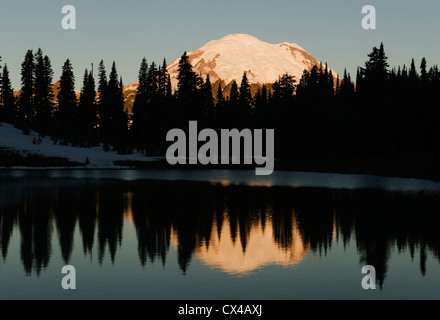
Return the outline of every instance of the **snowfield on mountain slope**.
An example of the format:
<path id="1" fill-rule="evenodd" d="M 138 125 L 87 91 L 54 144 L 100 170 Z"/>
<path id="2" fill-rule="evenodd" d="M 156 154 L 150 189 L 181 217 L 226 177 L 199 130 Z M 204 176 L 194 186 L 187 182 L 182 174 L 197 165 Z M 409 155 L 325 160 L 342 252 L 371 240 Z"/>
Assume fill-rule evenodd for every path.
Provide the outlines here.
<path id="1" fill-rule="evenodd" d="M 39 134 L 32 131 L 30 135 L 25 135 L 22 131 L 7 123 L 0 123 L 0 148 L 19 152 L 24 155 L 38 155 L 46 157 L 56 157 L 65 158 L 73 162 L 85 163 L 88 157 L 89 163 L 88 168 L 121 168 L 121 166 L 114 165 L 114 161 L 150 161 L 159 160 L 159 158 L 146 156 L 141 153 L 135 152 L 129 155 L 121 155 L 113 151 L 105 152 L 102 147 L 96 147 L 86 148 L 69 146 L 56 144 L 54 145 L 53 140 L 49 137 L 42 138 L 41 143 L 35 144 L 34 141 L 38 143 Z M 3 166 L 0 162 L 0 168 Z"/>
<path id="2" fill-rule="evenodd" d="M 298 83 L 305 69 L 309 70 L 315 65 L 320 63 L 305 50 L 297 44 L 284 42 L 279 44 L 273 44 L 267 43 L 247 34 L 231 34 L 218 40 L 214 40 L 209 42 L 199 49 L 188 53 L 189 60 L 192 65 L 195 72 L 205 78 L 209 73 L 212 84 L 219 79 L 224 80 L 226 85 L 235 80 L 239 86 L 245 70 L 250 83 L 268 84 L 277 81 L 278 77 L 286 73 L 294 76 Z M 173 90 L 177 90 L 177 82 L 179 58 L 167 66 L 167 69 L 170 74 Z M 124 90 L 136 90 L 138 85 L 138 81 L 124 87 Z M 337 73 L 330 69 L 336 79 Z"/>
<path id="3" fill-rule="evenodd" d="M 203 76 L 209 74 L 212 82 L 220 79 L 224 80 L 227 84 L 233 80 L 240 84 L 244 71 L 246 71 L 250 83 L 257 83 L 262 84 L 275 82 L 279 76 L 288 73 L 294 76 L 297 81 L 299 81 L 305 69 L 310 69 L 319 62 L 301 47 L 293 43 L 270 44 L 262 41 L 254 37 L 247 34 L 231 34 L 219 40 L 210 41 L 198 50 L 188 53 L 189 59 L 195 71 Z M 168 66 L 168 70 L 171 76 L 173 87 L 177 86 L 177 79 L 179 58 Z M 335 77 L 336 73 L 332 71 Z"/>
<path id="4" fill-rule="evenodd" d="M 188 53 L 189 60 L 192 65 L 195 72 L 205 78 L 208 73 L 212 84 L 219 79 L 224 81 L 227 86 L 234 79 L 239 86 L 245 70 L 250 84 L 256 83 L 263 84 L 273 83 L 278 80 L 278 77 L 286 73 L 293 75 L 298 84 L 305 69 L 309 70 L 315 65 L 320 63 L 305 50 L 297 44 L 284 42 L 279 44 L 273 44 L 262 41 L 248 34 L 231 34 L 219 40 L 214 40 L 209 42 L 199 49 Z M 171 85 L 174 91 L 177 89 L 177 79 L 180 57 L 168 65 L 167 69 L 170 74 L 171 80 Z M 124 91 L 131 90 L 137 90 L 139 82 L 134 82 L 124 87 Z M 335 79 L 337 75 L 335 71 L 330 69 Z"/>

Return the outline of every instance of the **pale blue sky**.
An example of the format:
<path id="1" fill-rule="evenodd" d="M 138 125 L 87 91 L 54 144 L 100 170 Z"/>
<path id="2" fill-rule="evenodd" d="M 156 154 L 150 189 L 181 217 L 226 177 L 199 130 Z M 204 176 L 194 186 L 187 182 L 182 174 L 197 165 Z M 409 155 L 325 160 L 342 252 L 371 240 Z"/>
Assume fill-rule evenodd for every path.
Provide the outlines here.
<path id="1" fill-rule="evenodd" d="M 440 0 L 389 0 L 385 1 L 333 0 L 300 1 L 292 0 L 224 0 L 220 1 L 202 0 L 171 0 L 152 1 L 130 0 L 0 0 L 0 55 L 10 68 L 14 89 L 20 86 L 20 66 L 27 49 L 41 48 L 51 58 L 56 79 L 60 76 L 62 63 L 69 57 L 73 64 L 79 90 L 84 69 L 93 62 L 96 67 L 102 57 L 109 69 L 113 60 L 117 63 L 118 71 L 126 84 L 136 81 L 140 62 L 143 56 L 150 62 L 162 63 L 164 56 L 169 63 L 186 51 L 195 50 L 211 40 L 218 39 L 231 33 L 248 33 L 268 43 L 294 42 L 306 49 L 315 58 L 328 63 L 331 68 L 342 74 L 345 66 L 354 78 L 357 66 L 363 64 L 372 48 L 383 42 L 391 66 L 409 64 L 413 56 L 419 66 L 421 57 L 426 56 L 429 65 L 440 64 Z M 369 4 L 377 8 L 377 30 L 365 30 L 361 29 L 362 7 Z M 77 12 L 77 30 L 63 30 L 61 26 L 62 15 L 61 10 L 64 5 L 74 5 Z"/>

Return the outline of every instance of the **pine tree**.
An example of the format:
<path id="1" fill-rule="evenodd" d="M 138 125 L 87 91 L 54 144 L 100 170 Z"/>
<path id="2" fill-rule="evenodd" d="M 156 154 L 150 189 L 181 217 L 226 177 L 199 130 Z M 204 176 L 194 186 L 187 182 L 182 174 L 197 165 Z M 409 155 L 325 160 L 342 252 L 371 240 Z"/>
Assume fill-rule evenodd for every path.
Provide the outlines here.
<path id="1" fill-rule="evenodd" d="M 192 68 L 192 66 L 189 61 L 189 58 L 186 52 L 184 52 L 179 61 L 178 72 L 179 70 L 178 79 L 178 96 L 180 100 L 189 99 L 191 95 L 195 92 L 197 84 L 196 75 Z"/>
<path id="2" fill-rule="evenodd" d="M 428 80 L 427 65 L 426 58 L 422 58 L 420 69 L 421 69 L 421 80 L 422 88 L 426 89 L 426 88 L 428 84 L 429 78 Z"/>
<path id="3" fill-rule="evenodd" d="M 229 102 L 231 106 L 234 105 L 234 106 L 238 104 L 239 98 L 239 93 L 237 84 L 235 80 L 234 79 L 231 85 L 231 88 L 230 93 Z"/>
<path id="4" fill-rule="evenodd" d="M 155 62 L 152 62 L 148 70 L 147 76 L 146 91 L 147 101 L 150 103 L 155 103 L 160 100 L 159 99 L 159 76 L 158 78 L 159 73 L 156 66 Z"/>
<path id="5" fill-rule="evenodd" d="M 161 101 L 165 101 L 167 96 L 167 83 L 168 75 L 166 59 L 164 59 L 163 62 L 162 66 L 159 70 L 158 83 L 158 90 L 159 100 Z"/>
<path id="6" fill-rule="evenodd" d="M 411 62 L 409 73 L 409 79 L 411 87 L 413 94 L 416 94 L 418 89 L 419 77 L 419 76 L 416 69 L 414 57 Z"/>
<path id="7" fill-rule="evenodd" d="M 333 91 L 333 85 L 332 83 L 332 87 L 330 90 L 329 78 L 329 74 L 331 74 L 331 72 L 329 72 L 327 63 L 325 63 L 325 66 L 324 71 L 322 75 L 322 84 L 321 82 L 322 87 L 322 91 L 325 96 L 326 99 L 330 97 L 331 93 L 329 92 Z"/>
<path id="8" fill-rule="evenodd" d="M 168 147 L 166 139 L 167 132 L 171 129 L 175 127 L 175 115 L 173 94 L 171 84 L 171 79 L 167 69 L 165 58 L 162 67 L 162 72 L 165 79 L 165 93 L 164 100 L 159 107 L 157 121 L 158 127 L 158 131 L 156 135 L 159 141 L 158 146 L 158 150 L 164 153 Z"/>
<path id="9" fill-rule="evenodd" d="M 34 56 L 32 50 L 28 50 L 23 61 L 21 71 L 21 84 L 22 82 L 21 90 L 19 98 L 19 107 L 17 121 L 16 126 L 24 131 L 25 133 L 29 133 L 30 128 L 31 128 L 35 113 L 34 106 L 35 82 L 35 73 Z"/>
<path id="10" fill-rule="evenodd" d="M 83 86 L 81 92 L 76 118 L 78 126 L 78 134 L 80 138 L 80 142 L 82 145 L 93 144 L 96 140 L 97 114 L 96 95 L 95 86 L 95 82 L 92 71 L 89 72 L 86 68 L 83 78 Z"/>
<path id="11" fill-rule="evenodd" d="M 216 108 L 220 107 L 220 108 L 224 105 L 225 101 L 223 94 L 222 85 L 221 87 L 221 82 L 219 82 L 218 89 L 217 88 L 216 104 Z"/>
<path id="12" fill-rule="evenodd" d="M 240 103 L 244 109 L 245 112 L 248 113 L 252 105 L 252 99 L 249 81 L 248 81 L 246 73 L 244 71 L 240 87 L 240 91 L 239 100 Z"/>
<path id="13" fill-rule="evenodd" d="M 316 106 L 321 103 L 321 99 L 323 98 L 325 90 L 327 86 L 327 82 L 323 76 L 322 63 L 320 66 L 314 65 L 310 71 L 304 70 L 303 74 L 299 83 L 297 87 L 296 93 L 297 99 L 301 104 Z M 324 81 L 324 84 L 321 83 Z"/>
<path id="14" fill-rule="evenodd" d="M 179 109 L 179 113 L 178 118 L 183 119 L 182 126 L 189 120 L 197 120 L 199 112 L 198 113 L 199 109 L 197 105 L 197 94 L 199 82 L 199 78 L 193 70 L 187 54 L 186 51 L 182 56 L 179 61 L 178 70 L 178 76 L 177 97 Z"/>
<path id="15" fill-rule="evenodd" d="M 148 74 L 149 70 L 148 69 L 148 64 L 146 58 L 144 57 L 141 62 L 141 63 L 138 75 L 138 80 L 139 84 L 138 85 L 137 94 L 141 96 L 145 96 L 147 93 L 147 88 Z"/>
<path id="16" fill-rule="evenodd" d="M 348 74 L 346 69 L 344 69 L 344 74 L 339 89 L 339 93 L 343 101 L 351 101 L 354 95 L 354 85 L 352 81 L 351 82 L 351 77 L 349 73 Z"/>
<path id="17" fill-rule="evenodd" d="M 291 76 L 287 73 L 281 76 L 280 76 L 278 80 L 274 83 L 273 87 L 274 91 L 273 95 L 274 99 L 283 104 L 288 104 L 292 103 L 292 101 L 295 89 L 295 85 L 296 79 L 295 81 L 294 76 Z"/>
<path id="18" fill-rule="evenodd" d="M 111 72 L 110 72 L 107 90 L 108 96 L 108 113 L 109 117 L 106 123 L 108 126 L 105 131 L 107 134 L 105 137 L 109 143 L 113 145 L 117 151 L 123 153 L 127 152 L 126 146 L 127 132 L 127 117 L 125 111 L 122 80 L 118 80 L 118 75 L 115 62 L 113 62 Z"/>
<path id="19" fill-rule="evenodd" d="M 35 96 L 34 100 L 35 108 L 35 121 L 34 128 L 39 132 L 48 134 L 53 133 L 54 125 L 52 119 L 52 115 L 54 108 L 54 94 L 52 90 L 52 86 L 53 72 L 50 60 L 47 55 L 43 57 L 42 50 L 39 48 L 35 56 Z"/>
<path id="20" fill-rule="evenodd" d="M 16 115 L 16 106 L 13 89 L 12 88 L 8 69 L 7 64 L 5 64 L 1 80 L 0 89 L 0 100 L 2 103 L 2 121 L 4 121 L 13 124 L 15 123 Z"/>
<path id="21" fill-rule="evenodd" d="M 249 82 L 247 78 L 246 72 L 244 72 L 241 83 L 239 92 L 240 92 L 239 96 L 238 113 L 239 111 L 238 117 L 238 121 L 237 125 L 241 127 L 249 127 L 249 122 L 252 106 L 253 108 L 253 103 L 250 86 Z"/>
<path id="22" fill-rule="evenodd" d="M 364 75 L 366 81 L 368 86 L 376 89 L 383 88 L 386 84 L 388 77 L 388 68 L 389 66 L 387 62 L 387 56 L 385 55 L 383 43 L 382 42 L 379 49 L 374 47 L 372 52 L 368 55 L 369 59 L 365 64 Z"/>
<path id="23" fill-rule="evenodd" d="M 337 74 L 337 76 L 335 86 L 335 96 L 338 97 L 339 97 L 340 93 L 340 84 L 341 80 L 339 76 L 339 74 Z M 346 71 L 346 70 L 347 69 L 343 70 Z"/>
<path id="24" fill-rule="evenodd" d="M 241 124 L 239 119 L 240 115 L 239 108 L 239 93 L 238 86 L 235 80 L 233 80 L 231 86 L 229 97 L 228 101 L 226 102 L 225 115 L 225 126 L 228 127 L 237 127 L 237 125 Z"/>
<path id="25" fill-rule="evenodd" d="M 105 67 L 103 60 L 101 60 L 99 65 L 98 76 L 99 80 L 98 85 L 98 100 L 100 104 L 101 104 L 105 103 L 107 90 L 107 77 Z"/>
<path id="26" fill-rule="evenodd" d="M 98 134 L 100 141 L 104 142 L 104 149 L 107 150 L 109 149 L 108 139 L 109 135 L 109 129 L 110 113 L 108 91 L 108 83 L 106 71 L 103 59 L 99 62 L 98 75 L 98 93 L 97 102 L 98 114 L 99 132 Z"/>
<path id="27" fill-rule="evenodd" d="M 146 99 L 145 120 L 144 124 L 145 128 L 145 133 L 143 137 L 145 144 L 145 148 L 147 153 L 152 154 L 157 150 L 158 146 L 158 136 L 159 124 L 157 120 L 159 116 L 159 107 L 161 103 L 161 99 L 159 91 L 160 72 L 157 68 L 155 62 L 151 62 L 147 75 L 146 90 Z"/>
<path id="28" fill-rule="evenodd" d="M 125 105 L 124 86 L 123 80 L 122 76 L 119 76 L 119 94 L 122 98 L 123 104 L 122 102 L 123 109 L 122 107 L 123 113 L 123 114 L 125 117 L 125 125 L 124 123 L 125 128 L 124 131 L 129 128 L 127 127 L 128 123 L 128 109 Z"/>
<path id="29" fill-rule="evenodd" d="M 171 100 L 173 97 L 172 87 L 171 83 L 171 79 L 169 74 L 167 74 L 166 91 L 166 97 L 167 101 Z"/>
<path id="30" fill-rule="evenodd" d="M 372 52 L 368 55 L 369 59 L 365 64 L 365 69 L 362 70 L 362 81 L 358 87 L 362 90 L 359 101 L 361 106 L 363 122 L 364 138 L 362 149 L 368 154 L 378 156 L 382 156 L 389 150 L 386 146 L 387 143 L 385 139 L 391 137 L 388 133 L 390 128 L 387 125 L 389 114 L 386 107 L 390 98 L 389 73 L 387 60 L 387 56 L 385 55 L 383 43 L 382 42 L 379 49 L 374 47 Z"/>
<path id="31" fill-rule="evenodd" d="M 206 121 L 210 122 L 214 116 L 214 98 L 212 94 L 212 89 L 211 80 L 208 74 L 202 88 L 202 99 L 203 105 L 202 112 L 202 116 L 205 120 Z M 208 123 L 205 124 L 208 125 Z"/>
<path id="32" fill-rule="evenodd" d="M 335 86 L 333 74 L 330 70 L 328 73 L 327 89 L 328 99 L 333 100 L 333 99 L 335 95 Z M 327 65 L 326 66 L 327 68 Z"/>
<path id="33" fill-rule="evenodd" d="M 68 140 L 73 140 L 76 136 L 77 132 L 74 131 L 75 127 L 74 118 L 76 112 L 77 104 L 77 100 L 75 91 L 74 87 L 75 81 L 73 70 L 71 63 L 69 59 L 67 59 L 63 66 L 62 70 L 62 74 L 60 80 L 59 91 L 57 96 L 58 104 L 58 113 L 57 117 L 58 123 L 58 131 L 61 138 Z"/>
<path id="34" fill-rule="evenodd" d="M 138 75 L 138 86 L 136 95 L 132 111 L 132 122 L 130 130 L 136 147 L 141 149 L 145 148 L 145 144 L 144 140 L 146 135 L 146 131 L 147 93 L 148 69 L 147 59 L 144 57 L 141 62 L 141 63 Z"/>
<path id="35" fill-rule="evenodd" d="M 224 97 L 222 88 L 220 80 L 217 90 L 215 108 L 215 112 L 216 129 L 220 129 L 224 126 L 225 122 L 226 112 L 226 102 Z"/>
<path id="36" fill-rule="evenodd" d="M 359 86 L 359 85 L 362 81 L 363 78 L 362 73 L 362 68 L 358 67 L 357 69 L 356 76 L 356 84 L 358 88 Z"/>

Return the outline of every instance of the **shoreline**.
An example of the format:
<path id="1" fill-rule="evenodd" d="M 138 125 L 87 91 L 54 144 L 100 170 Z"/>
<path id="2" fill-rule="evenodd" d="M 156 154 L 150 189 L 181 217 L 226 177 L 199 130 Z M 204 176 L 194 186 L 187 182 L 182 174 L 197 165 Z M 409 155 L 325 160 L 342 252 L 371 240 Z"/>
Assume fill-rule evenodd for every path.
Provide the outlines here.
<path id="1" fill-rule="evenodd" d="M 414 158 L 405 158 L 409 161 L 402 161 L 402 158 L 398 159 L 354 159 L 327 161 L 298 161 L 294 162 L 276 161 L 274 171 L 317 173 L 326 173 L 360 175 L 369 175 L 374 176 L 430 180 L 431 181 L 440 182 L 440 157 L 431 157 L 427 158 L 418 158 L 418 161 L 414 161 Z M 0 170 L 174 170 L 178 171 L 199 170 L 255 170 L 255 165 L 169 165 L 165 159 L 153 161 L 117 160 L 113 162 L 113 166 L 105 167 L 96 167 L 90 166 L 84 163 L 72 162 L 65 158 L 57 157 L 46 157 L 39 155 L 30 155 L 24 156 L 15 152 L 7 164 L 3 165 L 5 158 L 5 154 L 0 151 Z"/>

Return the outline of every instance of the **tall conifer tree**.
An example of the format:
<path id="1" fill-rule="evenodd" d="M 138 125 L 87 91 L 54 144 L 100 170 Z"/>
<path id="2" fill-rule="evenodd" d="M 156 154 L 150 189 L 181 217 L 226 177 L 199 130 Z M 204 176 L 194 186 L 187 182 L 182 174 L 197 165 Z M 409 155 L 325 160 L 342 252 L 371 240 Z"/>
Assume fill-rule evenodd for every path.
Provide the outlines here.
<path id="1" fill-rule="evenodd" d="M 34 106 L 35 82 L 35 74 L 34 55 L 32 50 L 28 50 L 26 54 L 23 62 L 21 68 L 21 90 L 19 98 L 19 104 L 18 115 L 16 124 L 18 128 L 22 129 L 24 132 L 28 133 L 32 125 L 34 118 L 35 113 Z"/>
<path id="2" fill-rule="evenodd" d="M 74 88 L 75 84 L 75 79 L 72 65 L 69 59 L 67 59 L 63 66 L 62 70 L 62 74 L 60 80 L 59 91 L 57 96 L 58 104 L 58 113 L 57 117 L 58 123 L 58 131 L 61 138 L 69 140 L 73 140 L 77 138 L 77 132 L 75 132 L 75 115 L 77 106 L 77 102 L 76 93 Z"/>
<path id="3" fill-rule="evenodd" d="M 96 139 L 97 115 L 96 95 L 95 86 L 95 82 L 92 71 L 89 72 L 86 68 L 83 78 L 83 85 L 81 93 L 79 102 L 77 115 L 78 129 L 78 133 L 80 137 L 81 141 L 80 142 L 84 145 L 89 144 L 89 145 L 94 143 Z"/>
<path id="4" fill-rule="evenodd" d="M 2 104 L 2 120 L 7 122 L 13 124 L 15 123 L 16 115 L 16 106 L 13 89 L 12 88 L 8 69 L 7 64 L 5 64 L 2 75 L 0 87 L 0 100 Z"/>
<path id="5" fill-rule="evenodd" d="M 179 61 L 178 72 L 177 100 L 178 100 L 179 113 L 178 118 L 182 119 L 184 122 L 181 121 L 181 125 L 185 125 L 188 120 L 197 120 L 199 113 L 199 109 L 196 102 L 199 82 L 199 78 L 193 70 L 188 56 L 186 52 L 185 52 Z"/>
<path id="6" fill-rule="evenodd" d="M 147 59 L 144 57 L 141 62 L 141 63 L 138 75 L 138 86 L 136 95 L 132 111 L 132 122 L 130 130 L 136 147 L 141 149 L 145 149 L 146 124 L 147 94 L 148 68 Z"/>
<path id="7" fill-rule="evenodd" d="M 39 48 L 35 56 L 35 96 L 34 100 L 35 108 L 35 123 L 34 128 L 39 132 L 48 134 L 53 133 L 54 127 L 52 116 L 54 108 L 54 94 L 52 90 L 53 71 L 51 65 L 50 59 L 46 56 L 43 56 L 42 50 Z"/>

